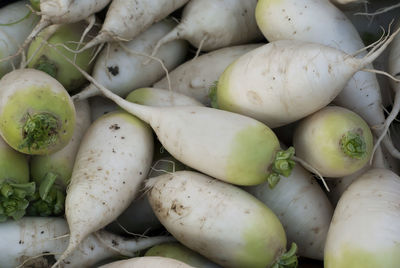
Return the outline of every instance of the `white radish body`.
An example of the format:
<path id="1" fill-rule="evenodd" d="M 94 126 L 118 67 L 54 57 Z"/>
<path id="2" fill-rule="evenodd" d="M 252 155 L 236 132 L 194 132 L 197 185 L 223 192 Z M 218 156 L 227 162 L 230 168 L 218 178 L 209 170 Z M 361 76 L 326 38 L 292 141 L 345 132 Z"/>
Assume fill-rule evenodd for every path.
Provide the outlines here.
<path id="1" fill-rule="evenodd" d="M 69 247 L 63 254 L 62 259 L 69 255 L 87 235 L 102 228 L 117 218 L 130 204 L 139 190 L 141 183 L 145 179 L 150 168 L 153 154 L 153 140 L 150 128 L 138 119 L 124 112 L 115 112 L 104 116 L 95 121 L 87 131 L 81 143 L 75 162 L 70 185 L 67 191 L 65 206 L 65 211 L 70 231 Z"/>
<path id="2" fill-rule="evenodd" d="M 296 0 L 270 1 L 263 0 L 258 2 L 256 10 L 256 17 L 257 23 L 265 36 L 269 41 L 273 41 L 287 39 L 291 39 L 319 43 L 337 48 L 349 54 L 354 53 L 365 47 L 356 29 L 345 15 L 341 11 L 328 1 L 314 0 Z M 382 133 L 382 129 L 376 128 L 385 122 L 385 118 L 382 106 L 382 99 L 379 84 L 374 74 L 365 72 L 357 72 L 348 82 L 346 86 L 340 94 L 335 100 L 335 104 L 349 109 L 360 115 L 373 129 L 378 136 Z M 386 137 L 383 141 L 389 152 L 400 157 L 399 153 L 395 151 L 390 139 Z M 366 67 L 371 69 L 373 65 L 367 65 Z"/>
<path id="3" fill-rule="evenodd" d="M 179 171 L 174 173 L 162 175 L 149 180 L 146 184 L 149 188 L 148 197 L 151 205 L 158 218 L 168 231 L 181 243 L 224 267 L 269 267 L 282 256 L 286 249 L 286 237 L 284 229 L 275 214 L 261 202 L 251 195 L 239 188 L 199 173 L 188 171 Z"/>
<path id="4" fill-rule="evenodd" d="M 339 200 L 329 230 L 325 250 L 324 267 L 329 268 L 362 267 L 367 268 L 378 267 L 397 268 L 400 261 L 400 211 L 398 207 L 400 191 L 400 180 L 399 176 L 387 169 L 374 169 L 365 173 L 352 183 Z"/>
<path id="5" fill-rule="evenodd" d="M 154 49 L 153 54 L 157 51 L 158 47 L 167 42 L 178 39 L 183 39 L 187 40 L 194 46 L 200 50 L 205 51 L 210 51 L 229 46 L 249 43 L 258 40 L 262 40 L 262 35 L 259 30 L 256 23 L 254 13 L 257 1 L 255 0 L 191 0 L 184 8 L 182 15 L 182 20 L 179 25 L 160 40 Z"/>
<path id="6" fill-rule="evenodd" d="M 153 24 L 163 19 L 176 10 L 188 2 L 188 0 L 173 0 L 143 1 L 121 0 L 112 1 L 108 10 L 103 24 L 99 34 L 83 48 L 84 50 L 100 43 L 115 41 L 128 41 L 132 40 L 142 32 L 148 28 Z"/>
<path id="7" fill-rule="evenodd" d="M 61 252 L 67 248 L 69 238 L 64 236 L 68 233 L 68 226 L 66 221 L 62 218 L 30 217 L 25 217 L 18 221 L 8 221 L 4 223 L 0 223 L 0 233 L 3 240 L 0 244 L 0 266 L 3 268 L 14 268 L 26 261 L 26 264 L 33 264 L 40 265 L 34 267 L 48 267 L 48 262 L 38 255 L 45 254 L 45 256 L 54 254 L 57 259 Z M 101 260 L 119 256 L 124 252 L 128 256 L 132 256 L 134 252 L 150 247 L 157 244 L 174 240 L 170 237 L 152 237 L 139 240 L 135 239 L 130 240 L 104 231 L 101 231 L 86 238 L 82 244 L 77 249 L 61 266 L 71 268 L 87 267 L 93 265 Z"/>
<path id="8" fill-rule="evenodd" d="M 176 92 L 163 89 L 155 88 L 141 88 L 133 91 L 126 97 L 128 101 L 144 105 L 161 107 L 172 106 L 204 106 L 203 104 L 192 98 L 182 94 Z"/>
<path id="9" fill-rule="evenodd" d="M 99 83 L 121 96 L 125 97 L 128 93 L 137 88 L 150 86 L 165 75 L 165 71 L 159 61 L 153 60 L 148 64 L 143 64 L 148 58 L 142 55 L 138 55 L 133 53 L 150 54 L 152 49 L 156 42 L 176 25 L 174 22 L 165 20 L 154 25 L 133 40 L 127 43 L 115 43 L 111 44 L 109 49 L 104 49 L 98 57 L 95 64 L 93 72 L 93 76 Z M 162 47 L 156 57 L 162 60 L 167 69 L 171 70 L 184 61 L 187 50 L 187 43 L 181 40 L 177 40 Z M 101 93 L 92 83 L 82 91 L 73 97 L 76 99 L 84 99 Z M 128 51 L 120 46 L 124 46 Z"/>
<path id="10" fill-rule="evenodd" d="M 169 73 L 169 77 L 171 82 L 171 86 L 173 91 L 181 93 L 196 99 L 208 107 L 210 104 L 209 92 L 210 88 L 223 72 L 229 64 L 242 55 L 260 46 L 262 44 L 252 44 L 250 45 L 245 45 L 223 48 L 200 56 L 190 61 L 188 61 L 182 64 Z M 154 87 L 168 89 L 169 87 L 168 80 L 166 77 L 154 84 Z"/>
<path id="11" fill-rule="evenodd" d="M 170 268 L 194 268 L 194 267 L 177 260 L 169 258 L 152 256 L 153 257 L 138 257 L 125 260 L 118 261 L 104 265 L 103 265 L 98 268 L 153 268 L 157 267 Z"/>
<path id="12" fill-rule="evenodd" d="M 315 43 L 292 40 L 280 40 L 265 45 L 249 52 L 239 58 L 226 69 L 218 81 L 217 98 L 219 108 L 247 115 L 263 122 L 273 128 L 288 124 L 304 117 L 316 111 L 329 104 L 341 91 L 352 76 L 372 61 L 385 47 L 381 47 L 380 51 L 360 59 L 355 58 L 337 49 Z"/>
<path id="13" fill-rule="evenodd" d="M 17 52 L 18 48 L 24 41 L 39 20 L 38 16 L 30 12 L 30 10 L 24 5 L 27 5 L 29 1 L 18 1 L 14 3 L 8 5 L 0 9 L 0 24 L 12 24 L 10 25 L 0 25 L 0 59 L 14 54 Z M 8 72 L 12 70 L 13 66 L 19 65 L 19 59 L 15 58 L 14 60 L 0 62 L 0 78 Z M 30 15 L 21 21 L 20 20 L 30 13 Z M 13 23 L 18 21 L 18 23 Z"/>
<path id="14" fill-rule="evenodd" d="M 278 217 L 285 229 L 289 243 L 294 241 L 298 246 L 298 255 L 319 260 L 323 260 L 325 242 L 329 226 L 333 213 L 333 208 L 326 195 L 319 185 L 310 173 L 297 164 L 293 169 L 290 176 L 282 180 L 272 189 L 265 183 L 255 186 L 245 188 L 245 190 L 252 194 L 269 207 Z"/>

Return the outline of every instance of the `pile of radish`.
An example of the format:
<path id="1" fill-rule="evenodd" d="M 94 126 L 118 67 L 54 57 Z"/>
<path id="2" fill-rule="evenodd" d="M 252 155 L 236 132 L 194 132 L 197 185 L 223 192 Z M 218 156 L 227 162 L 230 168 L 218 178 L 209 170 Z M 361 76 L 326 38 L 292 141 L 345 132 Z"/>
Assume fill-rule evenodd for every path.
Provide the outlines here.
<path id="1" fill-rule="evenodd" d="M 397 268 L 400 262 L 400 134 L 396 117 L 400 110 L 400 10 L 398 1 L 318 0 L 31 0 L 11 0 L 0 3 L 0 238 L 0 267 L 146 267 L 357 268 Z"/>

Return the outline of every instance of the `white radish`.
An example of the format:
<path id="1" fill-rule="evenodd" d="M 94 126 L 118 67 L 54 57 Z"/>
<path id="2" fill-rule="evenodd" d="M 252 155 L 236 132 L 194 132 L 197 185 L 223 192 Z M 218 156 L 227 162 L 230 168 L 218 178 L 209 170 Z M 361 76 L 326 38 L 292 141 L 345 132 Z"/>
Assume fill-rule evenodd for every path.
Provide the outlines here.
<path id="1" fill-rule="evenodd" d="M 354 74 L 364 68 L 380 55 L 396 35 L 392 35 L 377 46 L 361 59 L 353 57 L 340 50 L 320 44 L 294 40 L 285 40 L 275 41 L 253 50 L 240 57 L 225 70 L 218 81 L 217 98 L 219 108 L 247 115 L 263 122 L 273 128 L 288 124 L 304 117 L 316 111 L 329 104 L 342 90 Z"/>
<path id="2" fill-rule="evenodd" d="M 68 246 L 68 226 L 66 221 L 62 218 L 30 217 L 25 217 L 18 221 L 8 221 L 4 223 L 0 223 L 0 235 L 2 238 L 0 245 L 0 266 L 3 268 L 28 267 L 28 265 L 38 265 L 32 267 L 49 267 L 49 264 L 44 257 L 50 255 L 54 255 L 57 260 L 60 254 Z M 162 236 L 137 239 L 128 239 L 114 235 L 105 231 L 100 231 L 87 237 L 70 257 L 63 262 L 62 267 L 71 268 L 88 267 L 95 264 L 101 260 L 122 255 L 130 257 L 136 252 L 161 243 L 174 241 L 173 237 Z"/>
<path id="3" fill-rule="evenodd" d="M 29 1 L 23 0 L 8 5 L 0 9 L 0 59 L 15 54 L 18 49 L 32 30 L 35 25 L 39 20 L 38 16 L 32 13 L 27 6 L 28 2 Z M 5 74 L 12 70 L 17 64 L 19 64 L 20 59 L 15 58 L 14 60 L 0 62 L 0 79 Z"/>
<path id="4" fill-rule="evenodd" d="M 287 235 L 288 241 L 296 243 L 298 247 L 298 254 L 301 256 L 314 259 L 323 260 L 325 242 L 329 226 L 333 213 L 333 208 L 326 195 L 317 182 L 313 177 L 313 175 L 297 164 L 293 169 L 291 174 L 286 180 L 281 180 L 273 190 L 265 183 L 255 186 L 243 188 L 247 191 L 252 194 L 269 207 L 277 216 L 281 222 Z"/>
<path id="5" fill-rule="evenodd" d="M 182 94 L 176 92 L 163 89 L 155 88 L 141 88 L 132 91 L 126 98 L 127 101 L 144 105 L 161 107 L 162 106 L 203 106 L 203 104 L 192 98 Z"/>
<path id="6" fill-rule="evenodd" d="M 146 184 L 149 188 L 148 197 L 153 210 L 166 229 L 181 243 L 223 267 L 272 267 L 285 259 L 290 263 L 296 262 L 296 257 L 292 252 L 288 256 L 284 255 L 286 251 L 286 236 L 282 225 L 276 215 L 260 201 L 240 188 L 196 172 L 186 171 L 179 171 L 174 173 L 162 175 L 149 180 Z M 277 267 L 287 267 L 283 265 Z"/>
<path id="7" fill-rule="evenodd" d="M 153 256 L 149 257 L 137 257 L 125 260 L 118 261 L 103 265 L 98 268 L 152 268 L 156 267 L 171 268 L 194 268 L 194 267 L 177 260 L 169 258 Z"/>
<path id="8" fill-rule="evenodd" d="M 75 125 L 75 120 L 76 114 L 74 105 L 68 93 L 62 85 L 55 79 L 44 72 L 33 69 L 19 69 L 11 72 L 2 77 L 0 81 L 0 127 L 1 135 L 8 144 L 16 150 L 28 154 L 38 154 L 42 155 L 58 151 L 65 146 L 71 139 Z"/>
<path id="9" fill-rule="evenodd" d="M 95 79 L 101 84 L 121 96 L 125 97 L 128 93 L 137 88 L 150 86 L 164 76 L 166 72 L 161 63 L 155 60 L 146 65 L 143 63 L 148 59 L 145 55 L 150 54 L 152 49 L 156 42 L 177 24 L 170 20 L 164 20 L 154 25 L 131 41 L 126 43 L 116 43 L 110 44 L 110 47 L 103 50 L 97 59 L 92 73 Z M 184 61 L 187 50 L 187 43 L 181 40 L 164 45 L 156 56 L 165 66 L 167 70 L 171 70 Z M 72 97 L 75 99 L 84 99 L 101 93 L 92 83 L 81 92 Z"/>
<path id="10" fill-rule="evenodd" d="M 171 87 L 174 92 L 179 92 L 196 99 L 205 105 L 210 106 L 211 101 L 209 96 L 210 92 L 210 88 L 218 79 L 228 65 L 242 55 L 262 45 L 260 44 L 252 44 L 248 45 L 245 45 L 229 47 L 216 50 L 202 55 L 190 61 L 188 61 L 182 64 L 169 73 L 169 79 L 166 77 L 154 84 L 154 87 L 168 89 L 169 87 L 169 80 L 171 83 Z"/>
<path id="11" fill-rule="evenodd" d="M 151 129 L 140 120 L 125 112 L 115 112 L 103 116 L 96 120 L 87 131 L 82 141 L 76 157 L 70 184 L 67 193 L 65 205 L 65 212 L 70 231 L 69 245 L 58 261 L 63 260 L 73 252 L 83 240 L 89 234 L 102 228 L 117 218 L 129 205 L 135 197 L 150 168 L 153 154 L 153 140 Z"/>
<path id="12" fill-rule="evenodd" d="M 382 267 L 393 268 L 398 267 L 400 260 L 400 211 L 398 207 L 400 191 L 400 177 L 391 171 L 386 169 L 373 169 L 363 174 L 354 182 L 350 186 L 341 197 L 336 207 L 329 230 L 325 248 L 324 267 L 329 268 L 336 268 L 359 267 L 369 268 Z"/>
<path id="13" fill-rule="evenodd" d="M 358 115 L 352 111 L 342 107 L 336 106 L 328 106 L 303 119 L 297 126 L 294 134 L 293 143 L 296 150 L 296 155 L 317 170 L 323 177 L 340 177 L 347 176 L 359 170 L 369 162 L 373 147 L 373 138 L 371 130 L 365 121 Z"/>
<path id="14" fill-rule="evenodd" d="M 40 0 L 40 10 L 41 18 L 39 22 L 31 32 L 15 54 L 9 57 L 10 58 L 14 57 L 20 54 L 23 50 L 36 36 L 41 30 L 48 26 L 52 24 L 61 24 L 74 23 L 83 20 L 88 19 L 90 16 L 103 9 L 111 0 L 74 0 L 76 1 L 68 0 Z M 4 58 L 0 60 L 4 60 Z"/>
<path id="15" fill-rule="evenodd" d="M 262 39 L 262 35 L 259 30 L 256 23 L 254 14 L 257 0 L 192 0 L 183 8 L 182 19 L 179 25 L 161 39 L 154 48 L 152 55 L 156 54 L 159 47 L 164 44 L 173 40 L 180 39 L 184 39 L 188 41 L 199 50 L 206 51 L 212 51 L 224 47 L 249 43 Z"/>
<path id="16" fill-rule="evenodd" d="M 129 41 L 133 39 L 148 28 L 153 24 L 167 17 L 171 13 L 179 8 L 188 2 L 188 0 L 175 0 L 173 1 L 167 0 L 149 1 L 113 0 L 108 9 L 102 28 L 97 36 L 83 47 L 81 51 L 92 47 L 98 44 L 115 41 Z"/>
<path id="17" fill-rule="evenodd" d="M 188 166 L 221 180 L 240 185 L 254 185 L 268 180 L 272 186 L 278 182 L 280 175 L 288 176 L 294 164 L 292 158 L 294 151 L 292 147 L 285 151 L 280 150 L 279 142 L 272 130 L 260 122 L 251 118 L 234 113 L 211 108 L 194 106 L 156 107 L 144 106 L 126 101 L 100 84 L 92 77 L 76 66 L 84 74 L 87 79 L 97 87 L 102 93 L 128 112 L 133 114 L 151 126 L 155 132 L 164 148 L 175 158 Z"/>
<path id="18" fill-rule="evenodd" d="M 319 43 L 337 48 L 349 54 L 358 52 L 365 47 L 356 29 L 345 15 L 341 11 L 328 1 L 324 0 L 290 0 L 274 1 L 262 0 L 258 2 L 256 10 L 256 17 L 257 23 L 264 35 L 269 41 L 273 41 L 285 39 L 292 39 Z M 378 137 L 383 133 L 380 127 L 386 121 L 382 107 L 382 98 L 378 82 L 375 75 L 371 73 L 361 72 L 357 72 L 348 81 L 347 85 L 335 100 L 335 104 L 349 109 L 360 115 L 370 126 Z M 400 153 L 394 147 L 390 138 L 386 136 L 383 141 L 389 152 L 400 159 Z M 372 68 L 372 65 L 366 65 L 365 68 Z"/>

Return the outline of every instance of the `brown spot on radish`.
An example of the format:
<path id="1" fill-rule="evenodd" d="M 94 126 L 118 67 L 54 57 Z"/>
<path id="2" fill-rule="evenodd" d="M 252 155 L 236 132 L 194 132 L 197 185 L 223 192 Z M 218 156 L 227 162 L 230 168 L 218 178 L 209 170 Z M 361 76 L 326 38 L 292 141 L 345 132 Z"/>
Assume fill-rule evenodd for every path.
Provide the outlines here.
<path id="1" fill-rule="evenodd" d="M 311 229 L 315 234 L 318 234 L 320 230 L 320 228 L 319 227 L 316 227 Z"/>
<path id="2" fill-rule="evenodd" d="M 108 67 L 107 67 L 109 74 L 110 72 L 113 76 L 117 76 L 119 73 L 119 67 L 117 66 L 110 66 Z"/>
<path id="3" fill-rule="evenodd" d="M 246 95 L 247 95 L 248 100 L 252 103 L 258 105 L 262 105 L 263 102 L 262 101 L 261 97 L 254 91 L 248 91 Z"/>
<path id="4" fill-rule="evenodd" d="M 120 128 L 121 127 L 117 124 L 114 124 L 110 126 L 109 129 L 114 130 L 119 130 Z"/>

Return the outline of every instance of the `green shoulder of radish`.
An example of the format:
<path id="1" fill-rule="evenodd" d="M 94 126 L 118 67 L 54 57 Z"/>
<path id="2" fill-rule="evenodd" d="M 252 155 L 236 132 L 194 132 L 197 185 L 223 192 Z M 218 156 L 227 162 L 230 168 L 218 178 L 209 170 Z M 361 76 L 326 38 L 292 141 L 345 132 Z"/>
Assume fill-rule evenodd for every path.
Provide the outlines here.
<path id="1" fill-rule="evenodd" d="M 33 9 L 37 11 L 40 11 L 40 1 L 42 0 L 30 0 L 30 4 Z"/>
<path id="2" fill-rule="evenodd" d="M 269 186 L 266 182 L 256 186 L 243 188 L 256 197 L 270 208 L 277 216 L 281 222 L 287 234 L 288 241 L 296 243 L 298 247 L 298 255 L 304 257 L 320 260 L 323 260 L 326 237 L 333 213 L 333 208 L 325 193 L 321 188 L 315 179 L 312 174 L 299 165 L 296 165 L 293 169 L 291 175 L 286 179 L 279 182 L 273 190 Z"/>
<path id="3" fill-rule="evenodd" d="M 365 121 L 357 114 L 345 108 L 334 106 L 327 106 L 302 120 L 298 125 L 294 133 L 293 144 L 296 149 L 296 155 L 305 161 L 318 171 L 322 176 L 331 177 L 341 177 L 349 175 L 359 170 L 369 163 L 371 157 L 373 146 L 373 138 L 371 130 Z"/>
<path id="4" fill-rule="evenodd" d="M 87 100 L 82 100 L 84 101 L 75 102 L 76 114 L 76 123 L 73 135 L 69 143 L 62 149 L 54 153 L 46 155 L 38 155 L 31 158 L 30 164 L 31 178 L 36 182 L 38 190 L 36 193 L 35 200 L 31 202 L 30 206 L 27 213 L 32 216 L 38 216 L 63 215 L 64 211 L 65 191 L 69 184 L 76 155 L 82 138 L 91 123 L 90 116 L 90 109 Z"/>
<path id="5" fill-rule="evenodd" d="M 20 63 L 20 58 L 11 59 L 3 62 L 1 59 L 15 54 L 26 38 L 35 26 L 35 24 L 39 21 L 39 17 L 31 12 L 27 6 L 28 2 L 29 1 L 21 0 L 6 6 L 0 9 L 0 78 L 7 73 L 11 71 L 14 67 Z"/>
<path id="6" fill-rule="evenodd" d="M 257 23 L 266 38 L 270 41 L 285 40 L 290 39 L 302 41 L 319 43 L 339 49 L 351 55 L 354 54 L 364 55 L 365 52 L 364 45 L 356 29 L 347 17 L 341 11 L 328 1 L 300 0 L 284 0 L 280 1 L 262 0 L 258 2 L 256 9 L 256 17 Z M 337 77 L 337 79 L 346 83 L 339 95 L 335 98 L 335 103 L 340 106 L 347 108 L 355 112 L 365 119 L 369 126 L 373 127 L 374 135 L 382 137 L 384 145 L 393 156 L 400 158 L 400 153 L 393 145 L 392 141 L 388 136 L 384 136 L 384 128 L 380 127 L 385 123 L 385 116 L 382 106 L 382 99 L 381 92 L 378 81 L 374 73 L 364 72 L 355 72 L 347 79 Z M 371 64 L 367 64 L 362 68 L 373 69 Z M 337 66 L 336 62 L 333 67 Z"/>
<path id="7" fill-rule="evenodd" d="M 75 108 L 69 94 L 59 82 L 44 72 L 32 69 L 13 70 L 0 80 L 0 88 L 2 89 L 0 93 L 0 132 L 5 141 L 14 149 L 27 154 L 47 154 L 58 151 L 66 145 L 71 139 L 75 125 Z"/>
<path id="8" fill-rule="evenodd" d="M 144 256 L 157 256 L 175 259 L 183 262 L 194 267 L 201 268 L 221 268 L 218 265 L 205 258 L 205 257 L 194 251 L 177 242 L 172 242 L 168 243 L 163 243 L 155 246 L 147 250 Z"/>
<path id="9" fill-rule="evenodd" d="M 194 267 L 177 260 L 169 258 L 164 257 L 152 256 L 148 256 L 146 257 L 137 257 L 133 258 L 114 262 L 100 266 L 99 268 L 121 268 L 144 267 L 153 267 L 174 268 L 196 268 Z"/>
<path id="10" fill-rule="evenodd" d="M 35 183 L 29 181 L 29 169 L 28 160 L 26 156 L 14 150 L 0 137 L 0 223 L 10 218 L 17 220 L 24 216 L 29 203 L 30 198 L 32 197 L 35 191 Z"/>
<path id="11" fill-rule="evenodd" d="M 145 56 L 151 53 L 152 48 L 158 40 L 174 27 L 177 24 L 171 20 L 164 20 L 153 25 L 148 29 L 133 40 L 129 42 L 112 43 L 109 48 L 104 49 L 97 58 L 94 66 L 93 73 L 94 78 L 101 84 L 119 95 L 124 97 L 134 89 L 144 87 L 150 86 L 164 76 L 167 70 L 171 70 L 185 60 L 187 49 L 187 42 L 180 40 L 164 45 L 156 56 L 163 64 L 157 60 L 152 60 L 149 64 L 144 64 L 149 58 Z M 101 93 L 92 83 L 81 92 L 72 97 L 75 99 L 84 99 L 96 95 Z"/>
<path id="12" fill-rule="evenodd" d="M 0 244 L 0 266 L 3 268 L 28 267 L 51 267 L 48 257 L 54 255 L 55 259 L 59 258 L 61 252 L 67 248 L 68 242 L 68 227 L 67 223 L 63 218 L 57 217 L 25 217 L 17 221 L 9 221 L 0 223 L 0 235 L 3 241 Z M 136 239 L 130 239 L 112 234 L 102 230 L 86 238 L 78 249 L 67 259 L 62 263 L 62 267 L 69 268 L 74 268 L 91 267 L 101 260 L 123 256 L 128 257 L 133 257 L 135 253 L 161 243 L 165 243 L 175 241 L 171 236 L 158 236 Z"/>
<path id="13" fill-rule="evenodd" d="M 162 107 L 167 106 L 203 106 L 203 104 L 192 98 L 182 94 L 174 91 L 170 91 L 166 89 L 152 88 L 139 88 L 141 89 L 136 89 L 129 93 L 126 99 L 131 102 L 136 103 L 143 105 Z"/>
<path id="14" fill-rule="evenodd" d="M 181 23 L 161 39 L 159 40 L 152 53 L 153 56 L 162 44 L 178 39 L 183 39 L 187 40 L 200 51 L 212 51 L 224 47 L 249 43 L 264 39 L 256 23 L 254 13 L 257 2 L 256 0 L 248 0 L 244 1 L 238 0 L 192 0 L 183 8 Z"/>
<path id="15" fill-rule="evenodd" d="M 57 25 L 52 25 L 42 30 L 31 43 L 29 47 L 27 56 L 28 60 L 28 68 L 32 68 L 44 71 L 55 78 L 69 91 L 75 90 L 83 85 L 86 81 L 80 72 L 73 68 L 71 64 L 65 61 L 65 59 L 55 52 L 53 48 L 44 43 L 47 42 L 58 46 L 57 49 L 61 50 L 63 54 L 67 55 L 71 59 L 73 59 L 75 63 L 87 72 L 91 72 L 91 68 L 93 65 L 91 59 L 94 53 L 94 48 L 80 53 L 74 53 L 60 46 L 64 45 L 70 49 L 75 49 L 79 47 L 79 42 L 81 41 L 85 42 L 87 39 L 80 40 L 87 24 L 83 21 L 71 24 Z M 92 34 L 98 31 L 93 30 L 87 34 Z"/>
<path id="16" fill-rule="evenodd" d="M 58 264 L 73 252 L 88 235 L 104 227 L 118 217 L 129 205 L 133 201 L 150 169 L 153 153 L 153 136 L 150 128 L 137 118 L 125 112 L 119 111 L 102 116 L 93 123 L 86 132 L 79 147 L 72 173 L 70 185 L 67 190 L 65 205 L 65 214 L 70 230 L 69 245 L 58 261 Z"/>
<path id="17" fill-rule="evenodd" d="M 81 50 L 84 50 L 92 47 L 98 44 L 116 41 L 128 41 L 132 40 L 142 32 L 146 30 L 153 24 L 165 18 L 173 12 L 188 2 L 188 0 L 175 0 L 173 1 L 167 0 L 147 1 L 115 0 L 113 0 L 109 7 L 103 24 L 100 33 L 92 40 L 84 46 Z"/>
<path id="18" fill-rule="evenodd" d="M 388 169 L 373 169 L 363 174 L 354 182 L 349 187 L 344 193 L 337 204 L 329 230 L 325 249 L 324 266 L 329 268 L 365 267 L 363 268 L 384 267 L 393 268 L 397 267 L 400 262 L 400 212 L 398 208 L 398 197 L 400 193 L 400 177 Z"/>
<path id="19" fill-rule="evenodd" d="M 179 171 L 174 173 L 162 175 L 149 180 L 145 185 L 149 187 L 148 196 L 151 205 L 156 215 L 167 230 L 180 242 L 186 246 L 218 264 L 225 267 L 273 267 L 274 264 L 278 264 L 282 267 L 295 267 L 297 260 L 295 253 L 295 247 L 286 253 L 286 235 L 283 227 L 276 215 L 266 206 L 254 197 L 243 190 L 237 187 L 196 172 L 186 171 Z"/>
<path id="20" fill-rule="evenodd" d="M 176 68 L 166 77 L 154 84 L 154 87 L 158 88 L 169 89 L 169 82 L 174 92 L 178 92 L 194 98 L 207 106 L 210 106 L 211 100 L 209 96 L 210 88 L 223 72 L 227 66 L 240 56 L 262 45 L 260 44 L 251 44 L 249 45 L 243 45 L 224 48 L 213 51 L 202 55 L 190 61 L 185 62 Z"/>

